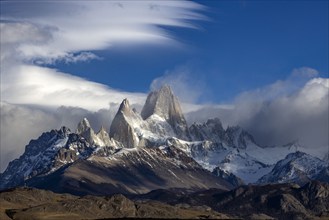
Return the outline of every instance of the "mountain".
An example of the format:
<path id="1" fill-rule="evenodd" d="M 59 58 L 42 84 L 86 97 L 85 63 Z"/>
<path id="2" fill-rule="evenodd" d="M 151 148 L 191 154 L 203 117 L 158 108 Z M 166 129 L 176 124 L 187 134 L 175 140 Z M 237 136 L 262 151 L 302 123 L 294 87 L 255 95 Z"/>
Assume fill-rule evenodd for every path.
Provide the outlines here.
<path id="1" fill-rule="evenodd" d="M 155 115 L 163 119 L 172 127 L 173 131 L 175 137 L 185 140 L 189 140 L 190 138 L 188 127 L 184 116 L 181 109 L 179 102 L 177 98 L 173 93 L 169 86 L 165 85 L 158 90 L 160 91 L 154 91 L 149 94 L 147 98 L 144 106 L 141 113 L 142 118 L 145 120 Z"/>
<path id="2" fill-rule="evenodd" d="M 25 185 L 46 189 L 50 189 L 56 192 L 66 192 L 79 195 L 92 194 L 96 195 L 109 194 L 117 192 L 129 194 L 142 193 L 161 188 L 180 188 L 199 189 L 214 188 L 229 189 L 233 187 L 229 182 L 205 169 L 176 145 L 169 145 L 167 140 L 175 136 L 188 136 L 188 130 L 184 130 L 187 126 L 176 97 L 172 93 L 169 87 L 163 87 L 157 92 L 151 94 L 144 107 L 144 111 L 154 104 L 154 109 L 150 108 L 151 115 L 144 119 L 140 114 L 131 108 L 127 99 L 123 100 L 111 125 L 109 134 L 102 128 L 96 134 L 91 127 L 89 121 L 85 118 L 79 123 L 75 133 L 64 127 L 58 131 L 54 130 L 46 133 L 36 140 L 31 141 L 20 158 L 10 163 L 7 169 L 1 176 L 1 188 L 6 188 Z M 170 108 L 158 110 L 164 105 L 170 105 Z"/>
<path id="3" fill-rule="evenodd" d="M 129 103 L 127 99 L 124 99 L 120 106 L 118 111 L 113 120 L 110 129 L 110 134 L 109 132 L 110 137 L 116 140 L 121 143 L 127 148 L 133 148 L 138 146 L 139 140 L 139 139 L 134 131 L 133 122 L 134 118 L 138 120 L 138 116 L 131 109 Z"/>
<path id="4" fill-rule="evenodd" d="M 272 171 L 264 176 L 257 182 L 262 184 L 267 183 L 282 183 L 293 182 L 298 184 L 303 185 L 311 180 L 317 180 L 321 179 L 323 181 L 328 181 L 329 177 L 328 172 L 329 167 L 328 163 L 317 158 L 302 152 L 297 151 L 297 152 L 287 155 L 284 159 L 277 162 Z"/>
<path id="5" fill-rule="evenodd" d="M 124 148 L 120 150 L 108 157 L 93 155 L 84 160 L 80 160 L 70 165 L 48 175 L 33 178 L 26 181 L 27 185 L 44 189 L 49 189 L 55 192 L 63 192 L 72 193 L 76 195 L 84 195 L 88 194 L 97 195 L 111 194 L 115 193 L 136 194 L 145 193 L 155 189 L 164 188 L 184 188 L 195 189 L 214 188 L 229 189 L 233 186 L 226 181 L 213 175 L 208 171 L 205 170 L 191 158 L 175 147 L 162 147 L 158 148 Z"/>
<path id="6" fill-rule="evenodd" d="M 296 152 L 297 147 L 293 144 L 283 146 L 267 147 L 259 146 L 252 136 L 240 126 L 230 126 L 225 129 L 218 118 L 208 120 L 204 123 L 194 123 L 188 127 L 177 98 L 168 86 L 164 86 L 157 91 L 149 93 L 141 113 L 131 108 L 128 99 L 123 100 L 110 126 L 109 134 L 103 127 L 97 132 L 93 130 L 88 120 L 84 118 L 79 123 L 75 132 L 71 132 L 68 128 L 64 127 L 58 130 L 43 133 L 37 140 L 32 140 L 26 147 L 22 156 L 10 163 L 4 173 L 0 175 L 0 189 L 25 185 L 61 192 L 73 193 L 78 195 L 91 194 L 97 195 L 117 192 L 131 194 L 138 194 L 157 189 L 181 188 L 198 190 L 200 189 L 219 188 L 227 190 L 242 184 L 276 182 L 282 182 L 281 178 L 300 183 L 314 179 L 328 181 L 328 169 L 320 169 L 325 162 L 306 154 L 294 154 L 283 162 L 277 162 L 283 159 L 289 154 Z M 295 164 L 300 160 L 311 161 L 315 169 L 306 167 L 301 170 Z M 297 171 L 299 179 L 289 177 L 289 173 Z M 280 177 L 276 174 L 285 166 L 286 173 L 280 171 Z"/>
<path id="7" fill-rule="evenodd" d="M 25 151 L 23 155 L 9 163 L 7 168 L 4 173 L 1 174 L 0 188 L 6 188 L 16 186 L 22 184 L 27 179 L 40 175 L 46 175 L 58 169 L 62 166 L 73 162 L 80 158 L 86 158 L 92 152 L 92 146 L 84 138 L 77 134 L 73 133 L 66 127 L 63 127 L 59 130 L 52 130 L 52 131 L 43 133 L 37 140 L 33 140 L 25 147 Z"/>
<path id="8" fill-rule="evenodd" d="M 218 167 L 226 173 L 230 173 L 240 178 L 245 184 L 256 183 L 259 178 L 270 172 L 276 163 L 290 153 L 295 151 L 295 149 L 289 146 L 263 147 L 257 145 L 250 134 L 249 134 L 240 127 L 229 127 L 226 129 L 217 129 L 222 127 L 219 119 L 213 119 L 201 124 L 192 124 L 190 132 L 193 141 L 186 141 L 175 138 L 167 138 L 167 144 L 177 146 L 181 149 L 188 155 L 194 159 L 206 169 L 212 172 L 216 168 Z"/>

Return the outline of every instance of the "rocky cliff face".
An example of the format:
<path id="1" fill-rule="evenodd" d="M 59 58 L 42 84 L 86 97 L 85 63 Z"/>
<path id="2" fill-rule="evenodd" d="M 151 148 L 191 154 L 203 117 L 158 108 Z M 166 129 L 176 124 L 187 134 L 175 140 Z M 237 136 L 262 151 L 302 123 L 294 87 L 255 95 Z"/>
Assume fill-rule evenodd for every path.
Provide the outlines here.
<path id="1" fill-rule="evenodd" d="M 247 132 L 238 126 L 228 127 L 225 131 L 219 118 L 215 118 L 213 119 L 209 119 L 204 123 L 195 123 L 191 125 L 189 129 L 192 140 L 197 141 L 203 141 L 208 140 L 217 143 L 221 143 L 224 145 L 236 148 L 242 149 L 246 149 L 248 145 L 252 144 L 256 144 L 252 136 Z"/>
<path id="2" fill-rule="evenodd" d="M 111 124 L 109 136 L 115 140 L 123 144 L 124 147 L 129 148 L 133 148 L 137 146 L 138 146 L 139 140 L 138 136 L 137 135 L 134 130 L 133 119 L 138 118 L 138 116 L 132 110 L 127 99 L 125 99 L 121 104 L 119 109 L 116 115 Z"/>
<path id="3" fill-rule="evenodd" d="M 76 132 L 78 134 L 85 138 L 88 143 L 93 144 L 97 143 L 97 138 L 94 131 L 91 127 L 89 122 L 87 118 L 85 118 L 81 121 L 80 121 L 77 127 Z"/>
<path id="4" fill-rule="evenodd" d="M 174 132 L 178 138 L 185 140 L 189 140 L 190 138 L 188 127 L 180 106 L 179 102 L 177 98 L 173 93 L 169 86 L 162 86 L 159 91 L 154 91 L 149 94 L 146 101 L 141 113 L 142 118 L 145 120 L 151 116 L 156 115 L 162 118 L 170 124 Z"/>

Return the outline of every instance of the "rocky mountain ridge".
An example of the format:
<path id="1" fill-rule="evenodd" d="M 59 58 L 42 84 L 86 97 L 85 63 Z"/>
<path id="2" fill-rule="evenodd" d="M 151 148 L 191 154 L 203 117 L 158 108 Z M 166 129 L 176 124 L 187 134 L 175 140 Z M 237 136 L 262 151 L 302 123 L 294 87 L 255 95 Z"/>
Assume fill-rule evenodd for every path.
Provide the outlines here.
<path id="1" fill-rule="evenodd" d="M 97 133 L 92 129 L 88 119 L 84 118 L 77 126 L 76 132 L 72 132 L 65 127 L 42 134 L 37 140 L 32 140 L 26 147 L 24 154 L 18 159 L 11 162 L 6 170 L 0 177 L 1 181 L 0 188 L 13 187 L 24 184 L 28 184 L 42 188 L 49 188 L 59 192 L 63 191 L 70 192 L 78 186 L 81 191 L 75 194 L 100 194 L 104 191 L 116 191 L 126 193 L 142 193 L 159 188 L 183 187 L 192 188 L 215 188 L 229 189 L 240 184 L 274 182 L 280 181 L 267 176 L 272 181 L 263 181 L 266 175 L 275 175 L 273 171 L 277 166 L 287 155 L 297 150 L 291 146 L 280 146 L 268 148 L 261 147 L 248 132 L 237 126 L 224 129 L 219 119 L 210 119 L 203 123 L 195 123 L 188 127 L 177 98 L 167 85 L 158 90 L 150 93 L 140 114 L 135 110 L 131 108 L 127 99 L 123 100 L 117 113 L 111 124 L 109 134 L 103 127 Z M 305 175 L 312 179 L 320 179 L 327 182 L 328 165 L 318 158 L 314 166 L 322 167 L 317 175 L 310 174 L 314 169 L 305 170 Z M 299 182 L 299 180 L 288 176 L 285 182 Z M 59 183 L 51 186 L 44 183 L 50 180 L 55 180 Z M 305 161 L 316 161 L 311 157 L 305 157 Z M 143 183 L 148 182 L 147 187 L 143 187 Z M 96 173 L 93 179 L 88 178 Z M 155 181 L 149 181 L 153 176 Z M 256 182 L 262 178 L 262 182 Z"/>
<path id="2" fill-rule="evenodd" d="M 14 219 L 94 219 L 117 218 L 131 218 L 154 219 L 164 218 L 187 219 L 327 219 L 329 216 L 329 184 L 315 181 L 312 181 L 301 187 L 295 184 L 276 184 L 254 186 L 252 185 L 238 187 L 230 191 L 225 191 L 218 189 L 210 189 L 198 191 L 194 191 L 176 188 L 154 190 L 145 194 L 128 195 L 117 194 L 106 196 L 75 196 L 68 194 L 57 194 L 49 191 L 27 188 L 18 188 L 4 191 L 0 191 L 0 218 L 5 220 Z"/>

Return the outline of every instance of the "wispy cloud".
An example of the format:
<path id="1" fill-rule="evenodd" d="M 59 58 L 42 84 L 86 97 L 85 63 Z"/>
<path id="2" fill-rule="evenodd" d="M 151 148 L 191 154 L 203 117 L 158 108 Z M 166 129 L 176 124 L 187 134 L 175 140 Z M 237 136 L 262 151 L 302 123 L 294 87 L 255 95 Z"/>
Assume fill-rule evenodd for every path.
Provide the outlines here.
<path id="1" fill-rule="evenodd" d="M 53 69 L 31 65 L 20 65 L 19 68 L 15 67 L 7 74 L 2 77 L 2 81 L 6 83 L 1 87 L 2 100 L 15 104 L 21 104 L 40 105 L 48 107 L 56 108 L 63 105 L 68 106 L 79 107 L 95 111 L 101 108 L 107 108 L 110 102 L 120 103 L 125 98 L 130 99 L 132 103 L 139 103 L 144 102 L 145 94 L 139 93 L 130 93 L 112 89 L 104 85 L 86 80 L 82 78 L 60 72 Z"/>
<path id="2" fill-rule="evenodd" d="M 190 1 L 126 1 L 122 2 L 104 1 L 74 1 L 42 2 L 38 1 L 26 2 L 12 2 L 1 2 L 1 90 L 2 100 L 10 103 L 43 105 L 56 108 L 62 105 L 79 107 L 94 111 L 107 106 L 109 102 L 120 102 L 125 98 L 130 98 L 132 103 L 139 103 L 144 98 L 144 94 L 136 94 L 119 91 L 98 83 L 93 82 L 53 69 L 40 66 L 42 64 L 49 64 L 61 61 L 68 63 L 83 62 L 93 59 L 101 59 L 91 51 L 109 49 L 113 44 L 124 43 L 154 43 L 161 44 L 165 43 L 176 44 L 171 35 L 167 33 L 163 27 L 170 26 L 189 28 L 196 28 L 192 21 L 206 19 L 199 11 L 206 9 L 201 5 Z"/>
<path id="3" fill-rule="evenodd" d="M 10 1 L 12 2 L 1 2 L 1 20 L 3 21 L 1 25 L 1 35 L 2 43 L 7 43 L 16 44 L 15 51 L 23 58 L 29 60 L 37 59 L 40 63 L 42 59 L 47 63 L 51 60 L 62 59 L 66 57 L 70 58 L 70 54 L 82 51 L 100 50 L 108 48 L 117 43 L 174 43 L 172 36 L 161 27 L 170 26 L 188 28 L 196 28 L 192 21 L 206 19 L 199 11 L 206 9 L 202 5 L 189 1 L 125 1 L 121 2 L 105 1 L 72 1 L 66 2 L 62 1 L 46 2 L 35 1 L 21 2 Z"/>

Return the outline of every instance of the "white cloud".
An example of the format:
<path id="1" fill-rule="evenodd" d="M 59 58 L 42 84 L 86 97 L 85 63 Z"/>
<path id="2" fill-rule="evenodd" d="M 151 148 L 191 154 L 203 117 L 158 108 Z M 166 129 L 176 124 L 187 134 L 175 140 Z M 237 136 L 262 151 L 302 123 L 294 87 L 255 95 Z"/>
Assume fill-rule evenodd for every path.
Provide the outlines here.
<path id="1" fill-rule="evenodd" d="M 327 149 L 329 145 L 328 135 L 329 131 L 329 78 L 314 78 L 319 74 L 316 70 L 304 67 L 293 70 L 291 75 L 285 80 L 280 80 L 264 87 L 242 93 L 238 95 L 232 104 L 234 108 L 217 108 L 213 106 L 206 106 L 197 111 L 188 113 L 187 117 L 189 121 L 203 121 L 211 117 L 219 117 L 225 126 L 232 125 L 240 125 L 254 135 L 256 140 L 263 145 L 279 145 L 298 140 L 300 144 L 311 150 L 316 155 L 323 149 Z"/>
<path id="2" fill-rule="evenodd" d="M 319 72 L 316 70 L 312 68 L 306 67 L 300 67 L 302 68 L 297 68 L 293 70 L 291 76 L 294 77 L 303 77 L 310 78 L 318 76 Z"/>
<path id="3" fill-rule="evenodd" d="M 81 51 L 99 50 L 109 48 L 112 44 L 119 43 L 174 43 L 172 37 L 161 27 L 168 26 L 191 28 L 197 28 L 191 21 L 195 20 L 206 19 L 199 11 L 205 9 L 202 5 L 189 1 L 126 1 L 122 2 L 104 1 L 75 1 L 65 2 L 61 1 L 53 2 L 38 2 L 1 2 L 1 19 L 8 22 L 1 24 L 1 33 L 2 43 L 6 43 L 17 44 L 15 49 L 24 59 L 31 60 L 37 59 L 38 61 L 43 60 L 47 63 L 51 60 L 58 59 L 69 56 L 69 54 Z"/>
<path id="4" fill-rule="evenodd" d="M 133 103 L 143 103 L 145 99 L 145 94 L 139 93 L 131 93 L 114 90 L 102 84 L 89 81 L 79 77 L 68 74 L 62 73 L 53 69 L 29 65 L 21 65 L 12 69 L 9 74 L 4 75 L 2 79 L 3 84 L 1 88 L 2 100 L 15 104 L 27 104 L 40 105 L 55 108 L 63 105 L 68 106 L 79 107 L 95 111 L 102 108 L 107 108 L 110 102 L 120 103 L 124 98 L 128 98 Z"/>
<path id="5" fill-rule="evenodd" d="M 197 74 L 190 70 L 193 69 L 188 65 L 183 65 L 177 67 L 172 70 L 168 70 L 161 76 L 153 80 L 150 86 L 150 90 L 155 90 L 159 89 L 162 85 L 169 85 L 172 89 L 176 96 L 178 96 L 181 102 L 187 103 L 194 104 L 198 102 L 202 95 L 204 95 L 207 91 L 205 84 L 202 80 L 198 78 L 198 74 Z"/>
<path id="6" fill-rule="evenodd" d="M 91 59 L 101 59 L 91 51 L 108 49 L 112 44 L 125 43 L 155 43 L 160 44 L 167 43 L 174 44 L 175 42 L 163 27 L 168 26 L 195 28 L 192 21 L 206 18 L 198 12 L 205 9 L 202 5 L 189 1 L 126 1 L 122 2 L 104 1 L 74 1 L 66 2 L 62 1 L 46 2 L 14 2 L 1 2 L 1 21 L 0 25 L 1 43 L 1 89 L 2 101 L 17 104 L 33 104 L 56 108 L 62 105 L 79 107 L 94 111 L 107 106 L 109 102 L 119 102 L 126 97 L 133 103 L 140 103 L 145 95 L 129 93 L 115 90 L 104 85 L 96 83 L 49 68 L 37 66 L 43 64 L 51 64 L 57 61 L 72 62 L 87 61 Z"/>
<path id="7" fill-rule="evenodd" d="M 40 136 L 42 132 L 50 130 L 59 126 L 59 122 L 58 118 L 54 115 L 42 110 L 38 109 L 12 105 L 4 103 L 1 103 L 0 109 L 1 117 L 1 138 L 0 142 L 1 146 L 0 151 L 0 173 L 4 170 L 9 162 L 14 159 L 19 157 L 24 151 L 25 147 L 29 142 L 32 138 L 36 138 Z"/>

